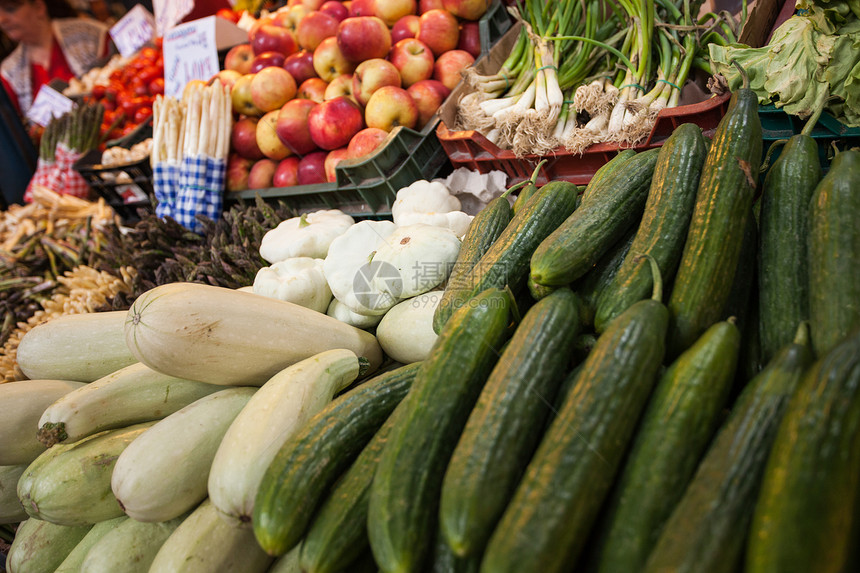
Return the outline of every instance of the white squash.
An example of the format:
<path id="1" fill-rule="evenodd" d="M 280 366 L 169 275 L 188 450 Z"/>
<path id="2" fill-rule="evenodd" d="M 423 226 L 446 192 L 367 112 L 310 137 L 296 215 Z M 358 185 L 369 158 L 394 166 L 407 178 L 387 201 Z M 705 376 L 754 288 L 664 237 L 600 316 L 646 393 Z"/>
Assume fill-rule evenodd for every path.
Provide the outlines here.
<path id="1" fill-rule="evenodd" d="M 293 303 L 322 313 L 326 312 L 332 295 L 323 271 L 323 260 L 306 257 L 295 257 L 275 263 L 268 267 L 261 268 L 256 274 L 252 291 L 257 294 Z"/>
<path id="2" fill-rule="evenodd" d="M 384 315 L 365 315 L 354 312 L 347 307 L 335 298 L 332 298 L 326 313 L 330 316 L 357 328 L 366 329 L 376 326 L 382 319 Z"/>
<path id="3" fill-rule="evenodd" d="M 305 214 L 283 221 L 276 227 L 265 234 L 261 240 L 260 254 L 266 261 L 273 263 L 295 257 L 325 258 L 332 241 L 352 226 L 355 222 L 353 218 L 339 210 L 322 210 Z"/>
<path id="4" fill-rule="evenodd" d="M 444 291 L 438 290 L 422 294 L 399 303 L 388 312 L 377 327 L 376 335 L 385 353 L 396 361 L 406 364 L 423 360 L 427 358 L 438 336 L 432 328 L 433 316 Z"/>

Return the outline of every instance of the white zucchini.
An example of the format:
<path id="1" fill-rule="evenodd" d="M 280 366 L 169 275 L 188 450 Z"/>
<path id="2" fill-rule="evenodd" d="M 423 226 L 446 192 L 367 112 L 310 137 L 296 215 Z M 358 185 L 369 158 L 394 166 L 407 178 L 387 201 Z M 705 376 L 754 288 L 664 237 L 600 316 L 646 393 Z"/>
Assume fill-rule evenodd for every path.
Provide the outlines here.
<path id="1" fill-rule="evenodd" d="M 17 484 L 20 478 L 26 469 L 27 465 L 16 465 L 12 466 L 0 466 L 0 524 L 5 524 L 18 523 L 26 519 L 27 515 L 17 496 Z"/>
<path id="2" fill-rule="evenodd" d="M 132 355 L 125 343 L 123 333 L 126 311 L 103 312 L 59 316 L 33 328 L 23 336 L 17 349 L 17 362 L 23 373 L 30 379 L 69 379 L 84 382 L 91 382 L 137 361 Z"/>
<path id="3" fill-rule="evenodd" d="M 21 523 L 17 531 L 11 547 L 7 556 L 6 565 L 9 573 L 38 573 L 53 572 L 84 537 L 92 526 L 74 527 L 64 526 L 36 519 L 30 518 Z"/>
<path id="4" fill-rule="evenodd" d="M 218 449 L 209 475 L 208 492 L 214 506 L 237 524 L 250 525 L 254 501 L 263 474 L 284 443 L 312 417 L 330 402 L 335 394 L 349 385 L 360 373 L 359 361 L 352 351 L 341 349 L 323 352 L 287 368 L 274 376 L 262 386 L 232 423 Z"/>
<path id="5" fill-rule="evenodd" d="M 194 283 L 173 283 L 156 287 L 140 296 L 129 310 L 125 326 L 126 342 L 136 358 L 153 369 L 170 375 L 214 384 L 237 385 L 260 385 L 286 367 L 326 350 L 344 348 L 367 360 L 371 371 L 376 369 L 382 361 L 382 352 L 374 336 L 323 314 L 291 303 L 235 290 Z"/>
<path id="6" fill-rule="evenodd" d="M 82 564 L 90 548 L 101 538 L 125 521 L 129 519 L 127 516 L 121 516 L 116 518 L 100 522 L 94 525 L 57 568 L 53 573 L 80 573 Z"/>
<path id="7" fill-rule="evenodd" d="M 156 523 L 145 523 L 129 519 L 125 520 L 94 543 L 87 553 L 81 565 L 80 573 L 147 573 L 151 564 L 161 547 L 182 522 L 185 515 L 168 521 Z"/>
<path id="8" fill-rule="evenodd" d="M 220 391 L 202 398 L 156 423 L 120 454 L 113 471 L 111 485 L 115 496 L 127 514 L 135 520 L 146 522 L 158 522 L 175 518 L 191 510 L 206 498 L 209 472 L 218 447 L 230 424 L 255 393 L 256 388 L 224 388 Z"/>
<path id="9" fill-rule="evenodd" d="M 61 380 L 29 380 L 0 384 L 0 459 L 0 466 L 28 464 L 45 451 L 45 447 L 37 438 L 40 416 L 49 405 L 64 395 L 85 385 L 84 383 Z"/>
<path id="10" fill-rule="evenodd" d="M 161 419 L 202 397 L 221 390 L 223 386 L 187 380 L 159 373 L 141 363 L 135 363 L 101 378 L 61 397 L 46 408 L 38 421 L 39 439 L 46 447 L 61 442 L 75 442 L 87 436 L 104 430 L 130 426 L 137 423 Z"/>
<path id="11" fill-rule="evenodd" d="M 380 344 L 386 354 L 396 361 L 406 364 L 426 359 L 437 337 L 432 325 L 434 312 L 444 291 L 432 291 L 401 302 L 392 308 L 388 312 L 377 327 L 376 334 Z"/>
<path id="12" fill-rule="evenodd" d="M 233 527 L 220 517 L 219 513 L 207 499 L 174 531 L 160 549 L 150 567 L 149 573 L 261 573 L 267 570 L 273 560 L 258 545 L 251 529 Z"/>
<path id="13" fill-rule="evenodd" d="M 123 512 L 110 489 L 111 474 L 119 454 L 137 437 L 151 426 L 153 421 L 124 428 L 107 431 L 84 439 L 65 448 L 61 444 L 46 450 L 44 460 L 36 459 L 27 470 L 18 485 L 18 496 L 29 516 L 63 525 L 91 525 L 107 519 L 121 516 Z M 56 448 L 60 449 L 59 453 L 51 452 Z"/>

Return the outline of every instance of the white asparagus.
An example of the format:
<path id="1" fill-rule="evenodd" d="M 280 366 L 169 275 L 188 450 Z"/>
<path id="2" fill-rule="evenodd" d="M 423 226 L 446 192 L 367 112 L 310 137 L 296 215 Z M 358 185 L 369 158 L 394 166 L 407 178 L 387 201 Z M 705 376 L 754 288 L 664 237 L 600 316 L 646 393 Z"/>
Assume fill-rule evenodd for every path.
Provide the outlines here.
<path id="1" fill-rule="evenodd" d="M 210 109 L 211 91 L 208 89 L 199 90 L 199 95 L 198 99 L 200 108 L 200 115 L 198 121 L 198 140 L 192 143 L 194 150 L 193 155 L 204 157 L 210 155 L 210 132 L 212 131 L 210 123 Z"/>

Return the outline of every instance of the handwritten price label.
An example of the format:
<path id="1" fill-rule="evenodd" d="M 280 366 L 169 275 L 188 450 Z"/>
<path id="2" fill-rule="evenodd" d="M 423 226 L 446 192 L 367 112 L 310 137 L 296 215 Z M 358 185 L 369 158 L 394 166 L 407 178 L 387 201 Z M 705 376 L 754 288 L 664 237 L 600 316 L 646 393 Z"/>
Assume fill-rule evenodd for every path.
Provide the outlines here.
<path id="1" fill-rule="evenodd" d="M 120 54 L 124 57 L 130 57 L 142 47 L 153 39 L 155 24 L 154 17 L 144 8 L 140 4 L 136 5 L 110 29 L 110 34 Z"/>
<path id="2" fill-rule="evenodd" d="M 175 27 L 164 36 L 163 47 L 165 70 L 165 96 L 180 97 L 187 83 L 192 80 L 207 80 L 219 71 L 219 64 L 216 40 L 216 17 L 211 16 Z"/>
<path id="3" fill-rule="evenodd" d="M 29 119 L 40 126 L 47 126 L 54 117 L 58 117 L 72 110 L 74 106 L 74 102 L 62 94 L 47 85 L 43 85 L 26 114 Z"/>
<path id="4" fill-rule="evenodd" d="M 195 4 L 193 0 L 153 0 L 153 7 L 155 15 L 156 27 L 158 35 L 165 36 L 169 30 L 178 24 L 186 15 L 190 13 Z"/>

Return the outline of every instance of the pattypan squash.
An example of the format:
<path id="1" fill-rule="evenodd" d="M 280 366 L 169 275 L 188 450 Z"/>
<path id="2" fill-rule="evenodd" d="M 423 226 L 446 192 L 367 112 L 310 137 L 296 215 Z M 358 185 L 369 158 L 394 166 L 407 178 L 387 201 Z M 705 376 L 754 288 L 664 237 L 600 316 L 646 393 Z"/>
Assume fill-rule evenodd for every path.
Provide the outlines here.
<path id="1" fill-rule="evenodd" d="M 378 325 L 385 315 L 365 315 L 353 312 L 334 297 L 330 303 L 326 314 L 356 328 L 365 329 L 371 328 Z"/>
<path id="2" fill-rule="evenodd" d="M 386 354 L 396 361 L 406 364 L 423 360 L 427 358 L 438 337 L 432 326 L 434 312 L 444 292 L 443 290 L 435 290 L 405 300 L 397 304 L 384 315 L 376 330 L 376 335 L 380 345 Z"/>
<path id="3" fill-rule="evenodd" d="M 271 264 L 290 258 L 299 257 L 306 257 L 324 259 L 333 240 L 355 224 L 355 219 L 339 210 L 335 209 L 316 211 L 282 221 L 279 225 L 265 234 L 261 242 L 260 255 Z"/>
<path id="4" fill-rule="evenodd" d="M 325 277 L 323 270 L 323 260 L 306 257 L 296 257 L 277 262 L 268 267 L 261 268 L 256 274 L 253 287 L 254 293 L 269 297 L 294 303 L 321 313 L 325 313 L 332 298 L 332 294 Z"/>
<path id="5" fill-rule="evenodd" d="M 458 198 L 451 195 L 446 185 L 438 181 L 419 180 L 397 192 L 396 199 L 392 206 L 392 214 L 395 225 L 404 226 L 420 223 L 449 229 L 453 231 L 457 237 L 462 237 L 466 232 L 473 217 L 461 211 L 461 204 Z"/>

